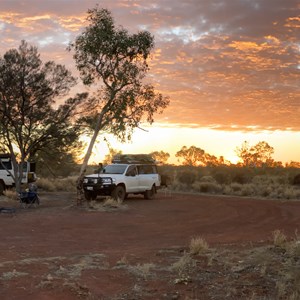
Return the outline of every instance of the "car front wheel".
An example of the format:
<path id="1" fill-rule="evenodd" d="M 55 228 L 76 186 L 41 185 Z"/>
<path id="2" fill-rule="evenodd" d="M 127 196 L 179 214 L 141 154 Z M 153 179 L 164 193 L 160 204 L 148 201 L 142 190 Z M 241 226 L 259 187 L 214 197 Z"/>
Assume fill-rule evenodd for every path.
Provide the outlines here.
<path id="1" fill-rule="evenodd" d="M 114 189 L 112 193 L 112 197 L 117 201 L 121 201 L 120 202 L 124 201 L 126 194 L 125 188 L 121 185 L 118 186 Z"/>

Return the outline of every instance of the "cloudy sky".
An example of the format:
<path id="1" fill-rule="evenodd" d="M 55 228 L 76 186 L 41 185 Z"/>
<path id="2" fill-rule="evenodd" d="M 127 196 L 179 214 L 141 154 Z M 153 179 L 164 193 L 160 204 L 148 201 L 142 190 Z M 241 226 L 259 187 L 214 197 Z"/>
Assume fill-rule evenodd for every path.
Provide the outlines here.
<path id="1" fill-rule="evenodd" d="M 146 29 L 154 35 L 156 47 L 153 55 L 149 77 L 160 92 L 170 97 L 171 103 L 168 109 L 162 115 L 155 117 L 158 125 L 169 130 L 159 132 L 169 138 L 169 147 L 177 147 L 176 152 L 184 145 L 194 145 L 216 155 L 222 155 L 216 140 L 221 141 L 224 149 L 234 148 L 246 140 L 254 141 L 265 140 L 278 151 L 276 159 L 286 161 L 300 159 L 300 123 L 300 4 L 298 0 L 176 0 L 144 1 L 130 0 L 100 1 L 84 0 L 0 0 L 0 56 L 9 49 L 17 47 L 22 39 L 37 46 L 44 60 L 53 60 L 74 69 L 74 64 L 71 54 L 66 51 L 67 46 L 81 31 L 85 24 L 87 9 L 94 8 L 96 4 L 111 11 L 116 23 L 126 28 L 131 32 Z M 169 150 L 158 143 L 157 148 L 149 150 Z M 158 135 L 156 131 L 150 130 L 149 134 Z"/>

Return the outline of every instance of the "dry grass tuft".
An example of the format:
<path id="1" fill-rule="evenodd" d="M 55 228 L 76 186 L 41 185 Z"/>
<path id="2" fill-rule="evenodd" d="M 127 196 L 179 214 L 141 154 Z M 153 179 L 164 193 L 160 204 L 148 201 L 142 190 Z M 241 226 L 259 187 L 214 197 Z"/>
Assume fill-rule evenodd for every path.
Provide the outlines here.
<path id="1" fill-rule="evenodd" d="M 129 271 L 135 275 L 139 277 L 141 277 L 145 279 L 151 274 L 151 269 L 152 269 L 156 266 L 152 263 L 147 263 L 143 264 L 139 264 L 135 266 L 129 266 Z"/>
<path id="2" fill-rule="evenodd" d="M 7 191 L 6 189 L 3 193 L 5 197 L 9 200 L 17 200 L 17 194 L 15 190 L 9 189 Z"/>
<path id="3" fill-rule="evenodd" d="M 209 249 L 209 246 L 207 242 L 206 242 L 204 238 L 200 237 L 194 237 L 196 238 L 192 238 L 192 239 L 189 246 L 190 254 L 194 255 L 198 255 L 205 252 Z"/>
<path id="4" fill-rule="evenodd" d="M 129 265 L 129 262 L 126 256 L 123 256 L 121 259 L 116 262 L 116 265 L 119 266 L 124 266 Z"/>
<path id="5" fill-rule="evenodd" d="M 37 182 L 37 184 L 38 188 L 44 190 L 44 191 L 53 192 L 57 190 L 56 185 L 56 181 L 52 180 L 48 178 L 39 178 Z"/>
<path id="6" fill-rule="evenodd" d="M 185 252 L 183 256 L 176 262 L 171 266 L 171 269 L 175 271 L 180 275 L 187 274 L 191 272 L 194 268 L 196 266 L 196 262 L 190 255 L 190 254 Z"/>
<path id="7" fill-rule="evenodd" d="M 91 201 L 88 202 L 88 204 L 87 209 L 90 211 L 113 211 L 117 209 L 127 209 L 127 205 L 124 205 L 122 201 L 116 200 L 115 199 L 111 197 L 107 197 L 103 202 L 95 200 Z"/>
<path id="8" fill-rule="evenodd" d="M 272 232 L 273 240 L 274 245 L 281 248 L 285 248 L 287 240 L 287 238 L 285 234 L 279 230 L 276 230 Z"/>
<path id="9" fill-rule="evenodd" d="M 93 201 L 89 201 L 88 204 L 88 208 L 94 210 L 98 210 L 102 211 L 103 209 L 103 205 L 102 203 L 95 200 L 91 200 Z"/>
<path id="10" fill-rule="evenodd" d="M 103 203 L 103 207 L 110 208 L 120 208 L 122 206 L 123 202 L 119 200 L 117 200 L 111 197 L 109 197 L 105 199 Z"/>
<path id="11" fill-rule="evenodd" d="M 37 182 L 37 185 L 39 189 L 50 192 L 57 191 L 75 192 L 76 190 L 76 181 L 77 177 L 75 176 L 68 176 L 70 177 L 62 178 L 55 178 L 57 179 L 49 178 L 39 178 Z"/>
<path id="12" fill-rule="evenodd" d="M 287 249 L 290 255 L 295 258 L 300 257 L 300 237 L 297 230 L 295 232 L 295 237 L 288 245 Z"/>
<path id="13" fill-rule="evenodd" d="M 15 190 L 5 190 L 3 193 L 4 196 L 11 200 L 17 200 L 17 194 Z"/>
<path id="14" fill-rule="evenodd" d="M 19 277 L 26 276 L 29 274 L 24 272 L 19 272 L 14 269 L 13 271 L 9 272 L 7 272 L 3 273 L 1 277 L 0 278 L 3 280 L 9 280 Z"/>

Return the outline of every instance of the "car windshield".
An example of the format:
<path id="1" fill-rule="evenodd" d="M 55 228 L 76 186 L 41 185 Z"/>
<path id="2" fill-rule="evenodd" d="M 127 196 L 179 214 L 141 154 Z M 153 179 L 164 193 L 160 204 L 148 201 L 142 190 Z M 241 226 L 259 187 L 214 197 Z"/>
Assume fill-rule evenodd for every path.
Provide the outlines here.
<path id="1" fill-rule="evenodd" d="M 108 174 L 123 174 L 125 171 L 127 167 L 127 165 L 107 165 L 101 172 L 101 173 Z"/>

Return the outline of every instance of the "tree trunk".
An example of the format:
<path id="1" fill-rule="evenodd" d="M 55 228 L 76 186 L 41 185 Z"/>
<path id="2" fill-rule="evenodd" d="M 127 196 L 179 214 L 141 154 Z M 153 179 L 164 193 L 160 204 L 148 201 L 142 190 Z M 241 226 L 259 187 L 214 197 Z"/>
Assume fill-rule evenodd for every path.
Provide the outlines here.
<path id="1" fill-rule="evenodd" d="M 83 181 L 88 163 L 89 160 L 92 153 L 93 148 L 98 135 L 101 128 L 104 112 L 101 112 L 98 119 L 91 139 L 81 167 L 79 175 L 76 182 L 77 192 L 77 206 L 82 205 L 82 203 L 84 196 L 83 185 Z"/>
<path id="2" fill-rule="evenodd" d="M 11 154 L 11 160 L 13 167 L 14 172 L 11 175 L 14 181 L 15 185 L 16 193 L 20 193 L 22 188 L 21 187 L 22 180 L 23 174 L 23 165 L 17 162 L 16 158 L 14 154 Z"/>

